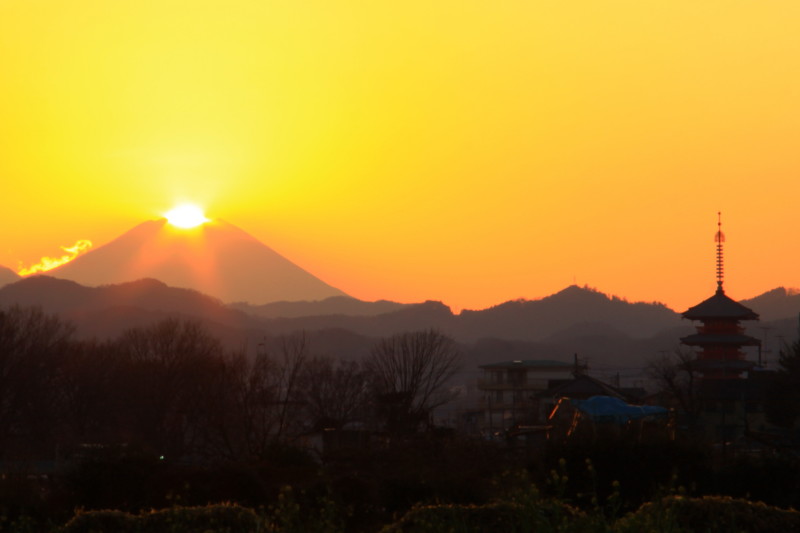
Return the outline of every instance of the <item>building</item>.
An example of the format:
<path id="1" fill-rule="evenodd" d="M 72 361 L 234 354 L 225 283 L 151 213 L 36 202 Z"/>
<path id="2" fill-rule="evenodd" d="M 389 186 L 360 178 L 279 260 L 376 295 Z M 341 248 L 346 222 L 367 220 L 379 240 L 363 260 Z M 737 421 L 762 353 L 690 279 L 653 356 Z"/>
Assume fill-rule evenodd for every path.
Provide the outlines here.
<path id="1" fill-rule="evenodd" d="M 489 435 L 499 435 L 517 424 L 529 424 L 539 422 L 538 394 L 552 387 L 554 383 L 571 379 L 580 367 L 574 363 L 549 360 L 514 360 L 479 366 L 483 375 L 478 381 L 478 388 L 481 393 L 481 408 L 483 415 L 480 427 L 482 433 Z"/>
<path id="2" fill-rule="evenodd" d="M 643 388 L 621 388 L 610 385 L 588 375 L 580 374 L 571 379 L 553 383 L 551 388 L 538 394 L 540 419 L 545 420 L 549 418 L 552 411 L 561 399 L 566 398 L 576 400 L 585 400 L 595 396 L 612 397 L 631 404 L 641 404 L 646 394 Z"/>
<path id="3" fill-rule="evenodd" d="M 741 437 L 747 429 L 763 422 L 763 380 L 759 379 L 756 362 L 746 358 L 745 347 L 760 348 L 760 339 L 747 335 L 740 321 L 760 319 L 758 313 L 726 296 L 723 285 L 723 245 L 725 238 L 721 230 L 721 220 L 718 220 L 718 230 L 715 237 L 717 262 L 717 288 L 715 294 L 681 314 L 686 319 L 701 322 L 696 327 L 696 332 L 681 339 L 681 343 L 696 349 L 696 358 L 691 363 L 691 371 L 698 374 L 697 398 L 699 402 L 698 418 L 693 424 L 701 427 L 712 440 L 723 444 L 730 443 Z"/>
<path id="4" fill-rule="evenodd" d="M 723 245 L 725 238 L 721 230 L 721 220 L 718 220 L 718 230 L 715 237 L 717 252 L 717 289 L 714 295 L 684 312 L 682 316 L 688 319 L 701 322 L 695 333 L 681 339 L 682 344 L 698 348 L 697 359 L 693 368 L 701 375 L 703 380 L 738 379 L 756 364 L 746 360 L 742 347 L 749 346 L 760 347 L 760 340 L 746 334 L 739 322 L 743 320 L 759 320 L 759 315 L 750 309 L 727 296 L 723 288 Z"/>

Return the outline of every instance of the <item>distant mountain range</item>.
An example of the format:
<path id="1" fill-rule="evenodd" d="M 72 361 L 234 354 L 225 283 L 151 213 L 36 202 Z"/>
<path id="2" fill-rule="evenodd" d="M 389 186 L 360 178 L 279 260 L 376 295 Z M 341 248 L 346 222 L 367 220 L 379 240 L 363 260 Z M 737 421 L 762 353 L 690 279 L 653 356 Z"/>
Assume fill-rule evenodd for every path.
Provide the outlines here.
<path id="1" fill-rule="evenodd" d="M 157 279 L 171 286 L 198 290 L 227 302 L 243 301 L 258 304 L 280 301 L 320 300 L 335 296 L 346 296 L 343 292 L 325 283 L 291 262 L 237 227 L 221 220 L 216 220 L 190 230 L 183 230 L 169 225 L 165 218 L 142 223 L 107 244 L 92 250 L 63 265 L 47 272 L 50 276 L 74 281 L 86 286 L 97 286 L 134 281 L 145 278 Z"/>
<path id="2" fill-rule="evenodd" d="M 263 306 L 229 305 L 193 290 L 174 288 L 153 279 L 99 287 L 86 287 L 74 282 L 40 275 L 26 278 L 0 288 L 0 308 L 15 304 L 41 306 L 45 311 L 58 314 L 75 323 L 80 337 L 115 337 L 126 328 L 143 325 L 168 316 L 196 319 L 206 323 L 212 332 L 232 347 L 257 345 L 266 337 L 303 330 L 318 340 L 319 351 L 343 357 L 354 357 L 364 355 L 376 338 L 411 330 L 436 328 L 453 337 L 465 346 L 467 368 L 502 360 L 540 358 L 568 360 L 575 354 L 597 369 L 643 368 L 649 360 L 678 348 L 680 337 L 692 330 L 693 324 L 661 304 L 631 303 L 585 287 L 571 286 L 547 298 L 509 302 L 481 311 L 466 311 L 456 314 L 439 302 L 404 304 L 389 302 L 364 302 L 340 296 L 317 302 L 285 302 Z M 797 334 L 800 293 L 785 289 L 777 289 L 743 302 L 768 320 L 744 324 L 752 335 L 765 339 L 764 358 L 776 360 L 780 338 L 791 341 Z"/>
<path id="3" fill-rule="evenodd" d="M 501 360 L 542 358 L 569 360 L 576 354 L 596 369 L 641 368 L 658 355 L 676 350 L 680 338 L 692 330 L 693 324 L 662 304 L 631 302 L 585 287 L 571 286 L 543 299 L 509 301 L 484 310 L 467 310 L 455 315 L 448 306 L 434 300 L 410 305 L 387 301 L 367 302 L 354 299 L 309 274 L 235 226 L 219 221 L 188 231 L 172 228 L 162 219 L 142 223 L 116 239 L 46 274 L 22 278 L 7 268 L 0 267 L 0 309 L 11 305 L 40 306 L 73 322 L 80 337 L 113 338 L 126 329 L 171 316 L 203 320 L 214 334 L 231 347 L 258 346 L 273 336 L 303 330 L 316 340 L 320 352 L 345 357 L 358 357 L 366 353 L 377 338 L 404 331 L 437 328 L 463 344 L 468 368 Z M 800 290 L 779 288 L 741 302 L 761 315 L 761 322 L 743 324 L 751 335 L 762 339 L 764 360 L 775 361 L 782 342 L 797 338 Z"/>
<path id="4" fill-rule="evenodd" d="M 257 319 L 226 306 L 216 299 L 193 290 L 169 287 L 160 281 L 148 279 L 128 283 L 98 287 L 86 287 L 75 282 L 42 275 L 34 275 L 0 288 L 0 307 L 6 307 L 16 304 L 23 306 L 37 306 L 49 313 L 57 314 L 76 325 L 79 336 L 84 337 L 112 338 L 127 329 L 148 324 L 163 318 L 174 317 L 201 320 L 219 337 L 240 342 L 243 334 L 260 330 L 262 326 Z"/>
<path id="5" fill-rule="evenodd" d="M 779 287 L 750 299 L 741 300 L 741 303 L 759 313 L 761 321 L 769 321 L 790 318 L 797 320 L 800 309 L 800 290 L 794 288 L 790 289 Z"/>
<path id="6" fill-rule="evenodd" d="M 479 311 L 466 310 L 457 315 L 442 303 L 430 301 L 417 304 L 407 304 L 384 313 L 368 312 L 377 310 L 362 302 L 359 315 L 354 316 L 340 310 L 334 313 L 316 314 L 320 309 L 319 303 L 309 304 L 305 309 L 310 313 L 304 317 L 299 314 L 300 304 L 295 307 L 294 317 L 278 317 L 273 314 L 274 306 L 263 306 L 249 310 L 265 317 L 272 330 L 285 331 L 308 329 L 344 328 L 363 334 L 387 335 L 402 330 L 435 327 L 462 341 L 468 342 L 487 337 L 534 341 L 542 341 L 575 324 L 602 323 L 612 330 L 617 330 L 630 337 L 648 337 L 664 329 L 682 325 L 680 315 L 660 304 L 630 303 L 618 298 L 609 297 L 595 290 L 573 286 L 551 296 L 538 300 L 517 300 Z M 385 302 L 379 305 L 388 307 Z"/>
<path id="7" fill-rule="evenodd" d="M 347 296 L 334 296 L 323 300 L 315 301 L 283 301 L 270 303 L 257 306 L 242 302 L 232 303 L 231 307 L 241 310 L 247 313 L 266 318 L 291 318 L 328 315 L 369 316 L 378 315 L 402 309 L 409 305 L 383 300 L 372 302 L 363 301 Z"/>

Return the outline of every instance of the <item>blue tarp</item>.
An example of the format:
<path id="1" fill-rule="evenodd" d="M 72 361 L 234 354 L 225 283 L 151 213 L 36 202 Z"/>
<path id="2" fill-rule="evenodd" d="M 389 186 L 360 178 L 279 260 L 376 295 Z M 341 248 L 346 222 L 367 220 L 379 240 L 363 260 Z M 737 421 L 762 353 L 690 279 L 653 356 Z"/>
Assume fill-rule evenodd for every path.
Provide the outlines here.
<path id="1" fill-rule="evenodd" d="M 631 405 L 618 398 L 606 396 L 593 396 L 586 400 L 571 400 L 572 404 L 585 415 L 595 422 L 611 422 L 622 424 L 632 420 L 639 420 L 650 417 L 655 418 L 667 417 L 668 413 L 668 409 L 656 406 L 639 406 Z"/>

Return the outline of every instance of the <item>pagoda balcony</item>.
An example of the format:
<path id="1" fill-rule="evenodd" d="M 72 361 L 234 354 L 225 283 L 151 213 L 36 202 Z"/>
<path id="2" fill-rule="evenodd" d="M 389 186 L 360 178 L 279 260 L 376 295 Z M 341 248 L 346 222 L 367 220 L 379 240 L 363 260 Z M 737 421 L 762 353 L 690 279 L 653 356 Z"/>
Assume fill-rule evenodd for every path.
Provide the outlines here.
<path id="1" fill-rule="evenodd" d="M 713 325 L 704 325 L 696 326 L 697 333 L 702 334 L 709 334 L 713 335 L 726 334 L 734 334 L 743 335 L 745 332 L 745 328 L 737 324 L 715 324 Z"/>

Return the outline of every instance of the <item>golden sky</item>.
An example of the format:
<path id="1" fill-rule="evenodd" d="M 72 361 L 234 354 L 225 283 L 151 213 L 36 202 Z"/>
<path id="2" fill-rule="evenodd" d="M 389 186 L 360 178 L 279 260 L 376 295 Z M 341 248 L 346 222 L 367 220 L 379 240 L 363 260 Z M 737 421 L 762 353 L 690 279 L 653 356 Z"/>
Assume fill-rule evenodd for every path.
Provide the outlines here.
<path id="1" fill-rule="evenodd" d="M 157 218 L 181 200 L 204 205 L 207 216 L 235 224 L 315 275 L 357 298 L 403 301 L 440 300 L 456 308 L 483 308 L 514 298 L 540 298 L 576 282 L 633 300 L 660 301 L 680 311 L 714 291 L 714 237 L 717 211 L 722 211 L 726 245 L 726 290 L 734 298 L 750 297 L 777 286 L 800 286 L 800 85 L 800 3 L 795 0 L 539 1 L 407 0 L 403 2 L 268 0 L 0 0 L 0 264 L 17 269 L 85 238 L 100 246 L 144 220 Z"/>

